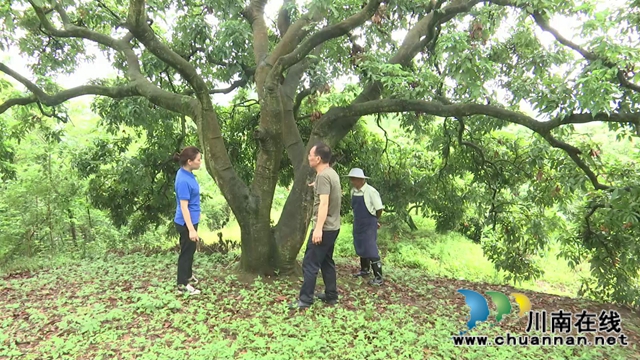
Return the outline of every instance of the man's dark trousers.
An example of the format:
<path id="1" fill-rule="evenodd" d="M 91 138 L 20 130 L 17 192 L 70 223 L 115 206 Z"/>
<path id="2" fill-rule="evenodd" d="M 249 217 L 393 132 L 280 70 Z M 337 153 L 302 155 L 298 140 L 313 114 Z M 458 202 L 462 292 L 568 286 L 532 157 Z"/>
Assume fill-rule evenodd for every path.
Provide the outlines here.
<path id="1" fill-rule="evenodd" d="M 313 228 L 308 239 L 306 251 L 302 264 L 304 279 L 300 292 L 299 300 L 306 304 L 312 304 L 314 300 L 314 295 L 317 275 L 319 270 L 321 270 L 325 287 L 326 300 L 336 300 L 338 297 L 337 289 L 335 264 L 333 258 L 334 246 L 340 230 L 327 231 L 323 231 L 321 244 L 313 244 L 312 240 L 313 234 Z"/>

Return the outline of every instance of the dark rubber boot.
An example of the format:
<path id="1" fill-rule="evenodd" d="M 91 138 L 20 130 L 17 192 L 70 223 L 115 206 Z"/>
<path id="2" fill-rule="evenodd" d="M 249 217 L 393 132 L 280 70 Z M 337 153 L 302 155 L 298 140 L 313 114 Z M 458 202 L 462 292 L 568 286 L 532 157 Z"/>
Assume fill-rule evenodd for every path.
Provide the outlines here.
<path id="1" fill-rule="evenodd" d="M 357 273 L 352 275 L 355 277 L 361 277 L 368 276 L 370 273 L 369 269 L 370 267 L 370 260 L 366 258 L 360 258 L 361 268 L 361 270 Z"/>
<path id="2" fill-rule="evenodd" d="M 381 263 L 380 260 L 371 263 L 371 266 L 373 270 L 374 275 L 374 279 L 370 280 L 368 284 L 379 286 L 383 284 L 382 269 Z"/>

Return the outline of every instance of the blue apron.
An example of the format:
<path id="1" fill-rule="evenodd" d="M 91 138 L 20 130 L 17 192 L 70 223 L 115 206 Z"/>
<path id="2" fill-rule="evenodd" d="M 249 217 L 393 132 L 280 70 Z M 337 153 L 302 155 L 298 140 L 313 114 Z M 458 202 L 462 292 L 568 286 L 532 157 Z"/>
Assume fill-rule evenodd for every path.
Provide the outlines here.
<path id="1" fill-rule="evenodd" d="M 364 196 L 352 196 L 351 204 L 354 214 L 353 235 L 355 251 L 358 256 L 364 258 L 378 258 L 379 256 L 377 244 L 377 227 L 378 219 L 370 213 L 365 204 Z"/>

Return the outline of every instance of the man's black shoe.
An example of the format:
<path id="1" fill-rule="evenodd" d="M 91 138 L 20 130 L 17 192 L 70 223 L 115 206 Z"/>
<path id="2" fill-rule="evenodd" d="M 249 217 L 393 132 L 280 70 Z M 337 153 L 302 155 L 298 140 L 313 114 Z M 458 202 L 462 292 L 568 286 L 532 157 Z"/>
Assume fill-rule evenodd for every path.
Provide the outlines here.
<path id="1" fill-rule="evenodd" d="M 318 293 L 314 295 L 316 296 L 316 298 L 325 303 L 329 305 L 333 305 L 337 304 L 337 299 L 330 299 L 328 300 L 325 293 Z"/>
<path id="2" fill-rule="evenodd" d="M 360 270 L 359 272 L 352 275 L 354 277 L 365 277 L 370 275 L 370 273 L 371 272 L 367 271 Z"/>
<path id="3" fill-rule="evenodd" d="M 301 301 L 299 301 L 289 304 L 289 309 L 305 309 L 310 307 L 311 305 L 312 304 L 307 304 Z"/>

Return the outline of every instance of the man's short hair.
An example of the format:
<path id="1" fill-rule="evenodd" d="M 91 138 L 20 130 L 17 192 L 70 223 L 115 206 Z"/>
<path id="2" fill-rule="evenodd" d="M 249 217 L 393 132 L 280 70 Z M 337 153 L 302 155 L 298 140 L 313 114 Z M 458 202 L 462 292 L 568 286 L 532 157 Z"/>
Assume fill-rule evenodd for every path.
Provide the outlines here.
<path id="1" fill-rule="evenodd" d="M 320 157 L 322 161 L 322 163 L 329 163 L 331 159 L 332 153 L 331 148 L 323 142 L 320 142 L 315 145 L 314 144 L 315 150 L 315 155 Z"/>

